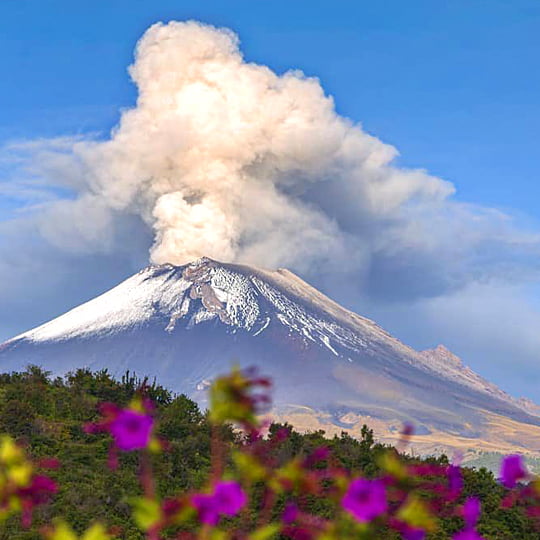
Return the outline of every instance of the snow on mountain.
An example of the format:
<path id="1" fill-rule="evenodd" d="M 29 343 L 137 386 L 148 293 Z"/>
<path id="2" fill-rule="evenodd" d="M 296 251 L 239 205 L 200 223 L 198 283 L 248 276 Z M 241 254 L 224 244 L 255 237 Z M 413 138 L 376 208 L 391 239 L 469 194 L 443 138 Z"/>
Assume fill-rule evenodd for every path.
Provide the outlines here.
<path id="1" fill-rule="evenodd" d="M 282 410 L 309 411 L 298 422 L 331 430 L 349 428 L 354 431 L 354 419 L 382 422 L 381 428 L 390 439 L 400 421 L 414 421 L 424 434 L 424 443 L 433 445 L 450 437 L 453 445 L 473 444 L 474 440 L 497 440 L 499 445 L 537 451 L 540 447 L 540 416 L 535 406 L 513 398 L 476 374 L 443 346 L 428 351 L 418 352 L 395 339 L 372 321 L 346 310 L 287 270 L 267 271 L 246 266 L 220 263 L 204 257 L 185 266 L 150 266 L 104 294 L 41 326 L 17 336 L 0 346 L 0 370 L 20 369 L 29 363 L 36 363 L 57 373 L 64 373 L 77 367 L 106 368 L 119 375 L 126 369 L 154 377 L 174 390 L 184 392 L 203 402 L 206 382 L 235 362 L 245 365 L 256 364 L 276 379 L 277 404 Z M 494 434 L 501 419 L 516 425 L 512 435 Z"/>

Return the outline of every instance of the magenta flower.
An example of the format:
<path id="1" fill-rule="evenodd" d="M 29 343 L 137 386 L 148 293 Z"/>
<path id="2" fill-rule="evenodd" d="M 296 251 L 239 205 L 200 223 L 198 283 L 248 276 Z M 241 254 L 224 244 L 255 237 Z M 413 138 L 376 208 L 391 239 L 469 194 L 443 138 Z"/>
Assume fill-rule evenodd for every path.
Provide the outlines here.
<path id="1" fill-rule="evenodd" d="M 50 496 L 58 491 L 58 487 L 54 480 L 44 475 L 37 475 L 33 477 L 30 485 L 19 490 L 19 493 L 24 497 L 31 501 L 34 505 L 41 504 L 48 500 Z"/>
<path id="2" fill-rule="evenodd" d="M 127 451 L 131 451 L 146 448 L 150 441 L 153 424 L 153 420 L 151 416 L 129 409 L 125 409 L 120 411 L 114 420 L 110 424 L 110 432 L 114 440 L 115 444 L 120 450 Z"/>
<path id="3" fill-rule="evenodd" d="M 215 498 L 219 513 L 231 516 L 236 515 L 245 505 L 247 501 L 247 497 L 239 483 L 232 481 L 228 482 L 222 482 L 216 485 L 214 493 L 214 498 Z"/>
<path id="4" fill-rule="evenodd" d="M 449 465 L 447 471 L 447 476 L 449 489 L 451 497 L 457 497 L 460 493 L 463 488 L 463 481 L 461 469 L 458 465 Z"/>
<path id="5" fill-rule="evenodd" d="M 360 522 L 367 522 L 371 521 L 380 515 L 386 512 L 387 506 L 386 489 L 384 483 L 380 480 L 371 480 L 359 478 L 352 481 L 348 490 L 342 500 L 342 507 L 356 518 Z"/>
<path id="6" fill-rule="evenodd" d="M 465 502 L 462 509 L 462 514 L 466 525 L 465 529 L 471 529 L 475 527 L 477 523 L 481 513 L 481 505 L 480 500 L 476 497 L 469 497 Z"/>
<path id="7" fill-rule="evenodd" d="M 523 463 L 523 458 L 519 455 L 508 455 L 503 458 L 500 470 L 500 480 L 503 485 L 508 488 L 511 489 L 516 486 L 517 482 L 518 481 L 527 477 L 527 471 Z"/>
<path id="8" fill-rule="evenodd" d="M 462 515 L 465 522 L 465 528 L 460 532 L 453 536 L 453 540 L 484 540 L 482 536 L 477 532 L 475 528 L 481 513 L 481 505 L 480 500 L 476 497 L 468 497 L 462 508 Z"/>
<path id="9" fill-rule="evenodd" d="M 282 519 L 283 523 L 289 525 L 293 523 L 297 518 L 299 514 L 299 510 L 295 503 L 289 502 L 285 507 L 282 515 Z"/>
<path id="10" fill-rule="evenodd" d="M 401 531 L 402 535 L 405 540 L 424 540 L 426 533 L 423 529 L 419 528 L 409 527 L 411 526 L 406 526 Z"/>
<path id="11" fill-rule="evenodd" d="M 474 528 L 472 529 L 467 529 L 455 534 L 452 538 L 454 539 L 452 540 L 485 540 Z"/>
<path id="12" fill-rule="evenodd" d="M 217 505 L 214 496 L 211 494 L 196 494 L 191 497 L 191 501 L 198 513 L 199 519 L 202 523 L 216 526 L 219 520 L 219 513 L 217 510 Z"/>
<path id="13" fill-rule="evenodd" d="M 229 482 L 220 482 L 214 488 L 213 493 L 207 494 L 196 494 L 191 497 L 191 502 L 198 512 L 199 518 L 202 523 L 213 525 L 217 524 L 221 515 L 234 516 L 247 504 L 247 497 L 241 486 L 237 482 L 231 481 Z"/>

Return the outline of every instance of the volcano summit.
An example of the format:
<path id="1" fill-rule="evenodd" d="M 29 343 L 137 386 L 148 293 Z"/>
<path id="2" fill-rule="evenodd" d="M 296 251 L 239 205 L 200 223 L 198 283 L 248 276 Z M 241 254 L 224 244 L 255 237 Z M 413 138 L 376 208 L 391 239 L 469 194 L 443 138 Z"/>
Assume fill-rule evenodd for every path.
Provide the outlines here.
<path id="1" fill-rule="evenodd" d="M 394 442 L 404 421 L 416 425 L 415 447 L 424 453 L 451 449 L 538 453 L 540 448 L 540 407 L 513 398 L 463 365 L 461 361 L 443 346 L 421 353 L 401 343 L 372 321 L 348 311 L 287 270 L 267 271 L 247 266 L 220 263 L 205 257 L 184 266 L 161 265 L 148 267 L 111 290 L 53 320 L 0 345 L 0 367 L 1 371 L 20 370 L 32 362 L 58 375 L 85 366 L 94 370 L 104 368 L 119 376 L 127 370 L 155 378 L 170 389 L 187 394 L 204 405 L 206 387 L 213 376 L 228 371 L 233 364 L 260 366 L 260 371 L 273 377 L 276 385 L 275 410 L 278 418 L 290 420 L 299 429 L 325 429 L 329 434 L 348 429 L 353 435 L 367 422 L 382 441 Z"/>

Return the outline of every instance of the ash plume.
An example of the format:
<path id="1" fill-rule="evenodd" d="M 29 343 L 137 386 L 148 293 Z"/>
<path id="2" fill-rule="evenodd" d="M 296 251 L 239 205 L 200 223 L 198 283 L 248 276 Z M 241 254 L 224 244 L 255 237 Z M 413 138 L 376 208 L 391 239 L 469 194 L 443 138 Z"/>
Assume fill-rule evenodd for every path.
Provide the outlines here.
<path id="1" fill-rule="evenodd" d="M 134 64 L 129 71 L 139 93 L 136 106 L 124 112 L 108 141 L 77 141 L 55 164 L 48 154 L 49 166 L 56 178 L 66 178 L 69 185 L 78 187 L 77 212 L 136 212 L 156 233 L 150 256 L 153 262 L 181 264 L 203 255 L 230 261 L 240 261 L 267 266 L 308 266 L 316 259 L 344 259 L 355 251 L 366 252 L 363 239 L 365 225 L 397 219 L 405 206 L 431 204 L 444 200 L 454 190 L 450 184 L 421 171 L 401 170 L 390 165 L 397 151 L 363 131 L 361 127 L 336 114 L 332 98 L 327 96 L 317 79 L 306 77 L 298 71 L 277 75 L 267 67 L 246 62 L 241 55 L 237 36 L 230 31 L 192 22 L 153 25 L 137 44 Z"/>
<path id="2" fill-rule="evenodd" d="M 182 264 L 201 256 L 268 267 L 285 266 L 312 278 L 323 273 L 349 274 L 364 294 L 392 299 L 438 296 L 476 281 L 520 278 L 538 266 L 538 235 L 516 230 L 509 217 L 497 211 L 455 202 L 453 185 L 424 171 L 396 167 L 397 150 L 364 131 L 361 126 L 337 114 L 331 97 L 326 95 L 318 79 L 293 71 L 278 75 L 267 67 L 244 61 L 235 33 L 192 21 L 160 23 L 149 28 L 138 43 L 130 74 L 139 92 L 135 107 L 122 112 L 118 125 L 106 139 L 63 138 L 12 145 L 9 151 L 27 156 L 20 159 L 47 185 L 66 190 L 71 194 L 43 204 L 38 213 L 40 234 L 50 243 L 65 252 L 103 254 L 129 251 L 131 230 L 140 231 L 137 219 L 153 236 L 149 259 L 155 263 Z"/>

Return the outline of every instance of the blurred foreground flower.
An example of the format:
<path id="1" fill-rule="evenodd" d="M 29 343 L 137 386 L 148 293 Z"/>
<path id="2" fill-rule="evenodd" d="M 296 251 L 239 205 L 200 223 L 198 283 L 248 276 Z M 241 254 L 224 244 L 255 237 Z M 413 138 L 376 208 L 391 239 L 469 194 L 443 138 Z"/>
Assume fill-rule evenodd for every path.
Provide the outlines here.
<path id="1" fill-rule="evenodd" d="M 153 420 L 151 416 L 131 409 L 125 409 L 120 411 L 116 417 L 111 423 L 109 429 L 116 445 L 120 450 L 127 451 L 139 450 L 147 447 L 151 439 L 151 435 L 153 424 Z"/>
<path id="2" fill-rule="evenodd" d="M 525 479 L 528 475 L 523 462 L 523 458 L 519 455 L 509 455 L 504 457 L 501 464 L 500 473 L 500 479 L 502 484 L 509 489 L 514 488 L 519 480 Z"/>
<path id="3" fill-rule="evenodd" d="M 453 536 L 453 540 L 486 540 L 474 529 L 467 529 L 460 532 Z"/>
<path id="4" fill-rule="evenodd" d="M 352 481 L 342 501 L 343 508 L 351 514 L 360 522 L 369 522 L 387 511 L 387 506 L 386 489 L 384 483 L 380 480 L 371 480 L 359 478 Z"/>
<path id="5" fill-rule="evenodd" d="M 465 522 L 466 528 L 471 528 L 475 527 L 479 519 L 481 512 L 481 505 L 480 500 L 476 497 L 469 497 L 463 506 L 462 510 L 463 518 Z"/>
<path id="6" fill-rule="evenodd" d="M 426 503 L 413 491 L 411 491 L 402 505 L 398 510 L 396 514 L 397 519 L 405 525 L 404 529 L 405 533 L 404 536 L 407 540 L 420 539 L 424 537 L 426 532 L 432 532 L 436 530 L 438 526 L 437 520 L 430 510 Z"/>
<path id="7" fill-rule="evenodd" d="M 465 522 L 465 526 L 463 530 L 453 536 L 453 540 L 484 540 L 476 530 L 476 525 L 481 513 L 481 505 L 480 500 L 476 497 L 469 497 L 465 502 L 462 509 L 462 515 Z"/>
<path id="8" fill-rule="evenodd" d="M 209 494 L 196 494 L 192 496 L 191 500 L 198 513 L 200 522 L 211 525 L 216 525 L 222 515 L 233 516 L 237 514 L 247 503 L 247 497 L 241 486 L 237 482 L 231 481 L 226 482 L 221 482 L 214 486 L 213 492 Z"/>
<path id="9" fill-rule="evenodd" d="M 258 427 L 257 415 L 262 414 L 271 403 L 269 392 L 272 383 L 269 378 L 260 376 L 254 368 L 242 370 L 234 368 L 230 374 L 217 378 L 213 383 L 210 389 L 210 419 L 215 423 L 236 422 L 251 431 Z"/>
<path id="10" fill-rule="evenodd" d="M 315 434 L 307 447 L 303 447 L 301 437 L 290 426 L 270 425 L 266 435 L 257 416 L 269 405 L 270 380 L 257 374 L 255 370 L 236 370 L 216 379 L 210 391 L 210 427 L 205 420 L 201 427 L 210 431 L 211 471 L 205 482 L 210 491 L 165 494 L 154 472 L 155 461 L 150 454 L 165 445 L 155 437 L 154 405 L 140 393 L 124 408 L 108 403 L 100 405 L 101 419 L 85 426 L 86 433 L 108 433 L 112 438 L 110 455 L 116 460 L 117 452 L 143 451 L 137 456 L 139 467 L 139 480 L 142 494 L 124 498 L 132 507 L 132 519 L 147 540 L 158 540 L 180 532 L 176 538 L 214 540 L 236 539 L 269 540 L 278 536 L 298 540 L 341 540 L 357 533 L 362 538 L 385 538 L 388 530 L 406 540 L 424 540 L 431 534 L 450 534 L 453 540 L 485 540 L 476 529 L 482 511 L 480 500 L 472 495 L 460 506 L 468 477 L 456 461 L 449 465 L 447 459 L 427 459 L 407 458 L 395 448 L 375 447 L 371 431 L 365 425 L 361 435 L 368 441 L 367 450 L 376 468 L 370 469 L 357 459 L 349 460 L 347 466 L 333 453 L 332 442 L 324 438 L 324 432 Z M 57 487 L 50 478 L 35 473 L 37 469 L 55 463 L 46 459 L 34 465 L 11 437 L 0 437 L 0 521 L 16 513 L 22 514 L 24 524 L 29 524 L 32 508 L 48 499 Z M 529 475 L 520 456 L 512 454 L 501 461 L 500 482 L 508 488 L 500 507 L 521 511 L 531 519 L 540 518 L 540 480 Z M 41 531 L 47 540 L 112 540 L 111 533 L 120 535 L 119 528 L 109 530 L 96 523 L 79 537 L 64 521 L 55 521 Z M 444 531 L 446 518 L 455 519 L 459 514 L 463 519 L 463 529 L 455 534 Z M 412 426 L 405 426 L 402 439 L 404 447 L 412 431 Z M 228 422 L 239 424 L 244 430 L 242 434 L 235 433 Z M 235 516 L 239 519 L 220 522 L 222 518 Z M 521 480 L 532 480 L 514 489 Z M 356 446 L 349 442 L 351 456 Z"/>
<path id="11" fill-rule="evenodd" d="M 89 434 L 108 433 L 112 436 L 113 442 L 110 453 L 109 460 L 110 467 L 114 469 L 117 465 L 117 450 L 128 452 L 139 450 L 159 451 L 162 447 L 162 442 L 154 436 L 154 420 L 152 415 L 154 407 L 149 399 L 138 396 L 129 403 L 128 407 L 122 409 L 111 403 L 102 403 L 99 408 L 102 417 L 101 421 L 84 424 L 84 431 Z"/>
<path id="12" fill-rule="evenodd" d="M 36 506 L 46 503 L 52 494 L 56 493 L 57 487 L 52 479 L 44 475 L 36 474 L 36 467 L 27 457 L 23 449 L 9 436 L 4 435 L 0 437 L 0 522 L 17 513 L 21 512 L 23 525 L 27 527 L 31 525 L 32 511 Z"/>
<path id="13" fill-rule="evenodd" d="M 456 499 L 461 493 L 464 484 L 461 469 L 459 465 L 452 464 L 448 466 L 447 472 L 447 476 L 449 492 L 449 498 L 452 500 Z"/>

